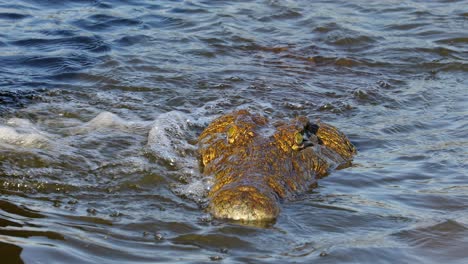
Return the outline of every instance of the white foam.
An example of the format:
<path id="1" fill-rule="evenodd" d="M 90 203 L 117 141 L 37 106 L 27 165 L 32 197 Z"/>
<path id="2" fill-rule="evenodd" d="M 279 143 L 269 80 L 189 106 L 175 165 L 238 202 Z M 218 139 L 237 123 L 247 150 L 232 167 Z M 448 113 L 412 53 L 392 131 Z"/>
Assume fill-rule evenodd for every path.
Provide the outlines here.
<path id="1" fill-rule="evenodd" d="M 51 141 L 50 140 L 51 136 L 47 133 L 37 128 L 31 121 L 27 119 L 17 118 L 11 118 L 6 120 L 4 125 L 0 125 L 0 142 L 5 144 L 30 148 L 45 148 L 49 146 Z"/>
<path id="2" fill-rule="evenodd" d="M 178 111 L 172 111 L 158 116 L 153 123 L 149 132 L 147 146 L 148 151 L 158 159 L 162 159 L 178 170 L 177 171 L 178 179 L 183 178 L 188 184 L 177 183 L 174 187 L 173 191 L 179 195 L 182 195 L 198 202 L 203 202 L 209 189 L 213 184 L 211 178 L 202 176 L 199 172 L 196 154 L 196 146 L 190 143 L 190 139 L 197 138 L 194 132 L 194 128 L 199 125 L 193 120 L 192 116 Z M 201 121 L 199 120 L 196 122 L 205 122 L 205 120 Z"/>
<path id="3" fill-rule="evenodd" d="M 157 115 L 153 121 L 143 121 L 133 118 L 123 118 L 113 113 L 105 111 L 99 113 L 87 122 L 83 122 L 76 118 L 69 118 L 61 116 L 48 120 L 42 120 L 40 126 L 26 119 L 16 118 L 0 121 L 0 144 L 14 148 L 22 147 L 35 148 L 47 148 L 47 156 L 53 159 L 77 160 L 82 163 L 78 166 L 86 167 L 90 170 L 99 170 L 99 173 L 113 175 L 127 175 L 138 174 L 142 171 L 150 169 L 148 162 L 154 162 L 140 155 L 145 151 L 159 160 L 170 163 L 175 170 L 167 171 L 168 175 L 175 173 L 174 179 L 185 178 L 188 184 L 175 184 L 175 192 L 200 202 L 206 194 L 212 184 L 210 178 L 203 176 L 199 173 L 195 141 L 197 136 L 196 131 L 200 131 L 220 112 L 212 113 L 204 109 L 194 109 L 194 113 L 187 114 L 179 111 L 173 111 Z M 112 137 L 116 135 L 121 136 L 122 140 L 138 144 L 128 144 L 128 150 L 126 145 L 115 153 L 118 160 L 112 158 L 113 153 L 109 153 L 106 149 L 107 136 Z M 142 146 L 139 142 L 146 144 L 142 152 L 138 149 Z M 76 181 L 84 181 L 89 184 L 86 180 L 77 177 Z M 47 132 L 40 127 L 49 126 Z M 60 173 L 57 171 L 50 171 L 49 173 Z M 133 137 L 125 137 L 129 134 Z M 130 154 L 127 159 L 126 153 Z M 99 143 L 104 140 L 103 144 Z"/>
<path id="4" fill-rule="evenodd" d="M 138 130 L 147 129 L 150 123 L 151 122 L 135 121 L 130 121 L 123 119 L 117 115 L 110 112 L 105 111 L 100 113 L 95 117 L 89 121 L 78 127 L 72 129 L 72 134 L 83 134 L 90 133 L 94 131 L 101 131 L 107 129 L 114 129 L 123 131 L 128 132 L 134 132 Z"/>
<path id="5" fill-rule="evenodd" d="M 18 118 L 10 118 L 6 123 L 11 126 L 16 127 L 30 129 L 35 129 L 35 127 L 30 120 Z"/>
<path id="6" fill-rule="evenodd" d="M 210 189 L 213 184 L 213 179 L 210 177 L 197 178 L 195 177 L 190 180 L 188 184 L 181 185 L 175 186 L 174 192 L 179 195 L 183 195 L 190 199 L 191 199 L 199 203 L 203 203 L 206 202 L 208 193 Z"/>
<path id="7" fill-rule="evenodd" d="M 149 132 L 147 146 L 151 153 L 160 158 L 168 161 L 175 166 L 177 161 L 179 161 L 187 156 L 186 152 L 195 148 L 188 143 L 189 135 L 188 136 L 189 125 L 193 123 L 193 122 L 189 116 L 179 111 L 172 111 L 159 115 L 153 123 Z"/>
<path id="8" fill-rule="evenodd" d="M 115 114 L 114 114 L 110 112 L 102 112 L 99 114 L 94 118 L 88 122 L 87 121 L 86 126 L 92 129 L 107 128 L 126 128 L 127 126 L 127 122 Z"/>
<path id="9" fill-rule="evenodd" d="M 41 148 L 45 147 L 49 145 L 49 139 L 42 133 L 38 132 L 36 128 L 24 126 L 19 129 L 15 129 L 14 127 L 8 126 L 0 125 L 0 142 L 7 144 L 35 148 L 33 147 Z M 23 125 L 28 123 L 22 123 Z"/>

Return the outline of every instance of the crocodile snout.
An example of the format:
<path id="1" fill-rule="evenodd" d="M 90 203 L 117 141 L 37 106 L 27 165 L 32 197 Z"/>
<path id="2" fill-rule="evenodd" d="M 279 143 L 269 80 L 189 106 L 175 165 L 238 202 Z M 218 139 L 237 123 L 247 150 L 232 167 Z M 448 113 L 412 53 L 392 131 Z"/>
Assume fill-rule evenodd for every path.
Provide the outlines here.
<path id="1" fill-rule="evenodd" d="M 274 194 L 262 191 L 253 186 L 237 186 L 233 188 L 224 188 L 213 195 L 209 209 L 210 213 L 217 218 L 245 221 L 265 221 L 274 220 L 278 215 L 280 211 L 279 206 L 279 202 Z"/>

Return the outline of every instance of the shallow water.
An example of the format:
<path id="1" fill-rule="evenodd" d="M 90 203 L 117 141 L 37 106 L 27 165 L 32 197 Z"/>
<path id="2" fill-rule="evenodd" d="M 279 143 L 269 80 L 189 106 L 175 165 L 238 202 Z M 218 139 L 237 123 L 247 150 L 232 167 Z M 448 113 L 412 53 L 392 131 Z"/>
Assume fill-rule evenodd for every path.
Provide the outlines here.
<path id="1" fill-rule="evenodd" d="M 468 259 L 468 181 L 467 176 L 468 148 L 468 1 L 272 1 L 165 1 L 133 0 L 99 1 L 95 0 L 59 1 L 0 1 L 0 250 L 2 258 L 10 263 L 148 263 L 161 262 L 196 263 L 215 261 L 230 263 L 322 262 L 327 263 L 466 263 Z M 282 203 L 282 213 L 274 225 L 266 227 L 245 226 L 212 219 L 203 209 L 204 195 L 211 182 L 199 176 L 195 145 L 197 136 L 210 121 L 221 114 L 245 107 L 274 119 L 287 119 L 300 114 L 332 123 L 346 133 L 359 150 L 352 167 L 334 172 L 298 200 Z"/>

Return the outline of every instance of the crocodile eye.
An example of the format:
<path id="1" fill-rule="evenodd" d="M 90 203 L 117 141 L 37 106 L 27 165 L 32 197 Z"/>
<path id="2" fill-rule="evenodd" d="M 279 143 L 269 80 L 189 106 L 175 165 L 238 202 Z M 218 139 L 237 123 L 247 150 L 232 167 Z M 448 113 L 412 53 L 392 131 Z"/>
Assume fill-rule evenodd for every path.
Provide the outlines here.
<path id="1" fill-rule="evenodd" d="M 303 135 L 301 133 L 297 132 L 295 135 L 294 140 L 296 145 L 301 145 L 303 141 Z"/>

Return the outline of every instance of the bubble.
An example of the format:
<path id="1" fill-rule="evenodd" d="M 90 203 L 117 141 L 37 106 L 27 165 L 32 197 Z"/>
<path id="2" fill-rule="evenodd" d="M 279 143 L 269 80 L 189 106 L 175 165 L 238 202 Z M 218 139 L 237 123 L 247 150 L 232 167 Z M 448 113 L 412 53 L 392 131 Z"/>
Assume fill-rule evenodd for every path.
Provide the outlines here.
<path id="1" fill-rule="evenodd" d="M 206 197 L 210 189 L 213 184 L 213 180 L 212 177 L 193 177 L 189 179 L 188 184 L 182 184 L 174 187 L 174 191 L 176 194 L 184 196 L 201 204 L 206 203 Z"/>
<path id="2" fill-rule="evenodd" d="M 163 234 L 159 233 L 156 233 L 154 236 L 154 238 L 158 241 L 160 241 L 164 239 L 164 238 Z"/>
<path id="3" fill-rule="evenodd" d="M 216 255 L 214 256 L 210 256 L 210 260 L 213 261 L 219 261 L 223 260 L 223 257 L 219 256 L 220 255 Z"/>

